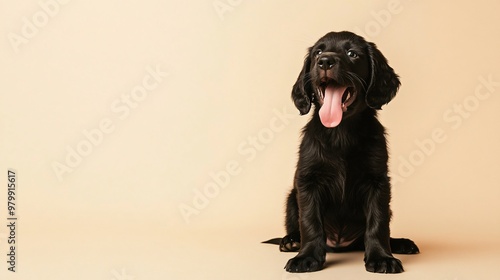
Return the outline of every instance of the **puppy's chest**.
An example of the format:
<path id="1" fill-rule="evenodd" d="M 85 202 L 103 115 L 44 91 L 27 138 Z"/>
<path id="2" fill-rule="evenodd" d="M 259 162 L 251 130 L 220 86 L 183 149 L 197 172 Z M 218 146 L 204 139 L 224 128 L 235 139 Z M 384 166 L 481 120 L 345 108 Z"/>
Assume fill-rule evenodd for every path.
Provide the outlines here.
<path id="1" fill-rule="evenodd" d="M 339 130 L 325 132 L 325 134 L 316 136 L 313 145 L 316 149 L 320 150 L 322 154 L 328 155 L 344 157 L 348 157 L 353 153 L 359 153 L 362 149 L 365 143 L 370 142 L 370 139 L 356 132 L 350 131 L 343 131 Z"/>
<path id="2" fill-rule="evenodd" d="M 363 161 L 363 159 L 368 157 L 368 155 L 361 145 L 357 142 L 347 142 L 331 143 L 317 147 L 320 154 L 322 154 L 322 158 L 326 159 L 328 161 L 342 162 L 348 165 L 352 165 L 357 162 L 359 163 Z"/>
<path id="3" fill-rule="evenodd" d="M 354 135 L 347 133 L 332 133 L 328 139 L 327 137 L 328 141 L 325 141 L 322 146 L 326 149 L 328 150 L 335 151 L 343 151 L 348 152 L 356 148 L 360 143 L 361 138 L 360 140 L 356 135 Z"/>
<path id="4" fill-rule="evenodd" d="M 370 156 L 368 152 L 360 147 L 356 146 L 344 147 L 340 148 L 334 147 L 323 151 L 323 155 L 317 166 L 321 166 L 323 171 L 322 175 L 325 176 L 322 179 L 326 181 L 331 181 L 331 184 L 336 186 L 337 192 L 341 192 L 336 194 L 340 196 L 344 199 L 355 199 L 359 186 L 370 172 Z"/>

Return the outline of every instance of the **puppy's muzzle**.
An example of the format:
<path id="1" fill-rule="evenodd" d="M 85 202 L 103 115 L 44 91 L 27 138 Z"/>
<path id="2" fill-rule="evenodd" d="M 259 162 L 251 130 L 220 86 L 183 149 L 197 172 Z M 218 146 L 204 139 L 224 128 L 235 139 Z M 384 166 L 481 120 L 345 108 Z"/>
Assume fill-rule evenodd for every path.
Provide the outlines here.
<path id="1" fill-rule="evenodd" d="M 317 65 L 320 70 L 328 70 L 332 69 L 335 65 L 339 63 L 340 58 L 334 54 L 336 53 L 330 52 L 323 52 L 318 58 Z"/>
<path id="2" fill-rule="evenodd" d="M 333 68 L 333 67 L 335 63 L 334 59 L 331 57 L 323 57 L 319 59 L 318 63 L 318 67 L 323 70 L 327 70 Z"/>

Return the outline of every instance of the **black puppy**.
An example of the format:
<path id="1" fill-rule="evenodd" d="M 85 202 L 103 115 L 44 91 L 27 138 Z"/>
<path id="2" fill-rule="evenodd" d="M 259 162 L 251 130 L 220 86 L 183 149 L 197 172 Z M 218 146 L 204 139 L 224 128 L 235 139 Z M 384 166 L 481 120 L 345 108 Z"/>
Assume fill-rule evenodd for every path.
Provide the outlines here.
<path id="1" fill-rule="evenodd" d="M 387 103 L 395 96 L 400 84 L 399 78 L 388 64 L 386 59 L 373 43 L 367 42 L 361 37 L 349 32 L 331 32 L 322 37 L 309 51 L 299 76 L 292 90 L 292 99 L 301 114 L 307 114 L 314 103 L 315 111 L 311 120 L 304 128 L 293 188 L 287 200 L 286 219 L 286 236 L 280 240 L 280 251 L 299 251 L 298 255 L 287 262 L 285 269 L 290 272 L 308 272 L 322 269 L 327 251 L 364 250 L 366 271 L 382 273 L 399 273 L 403 271 L 402 263 L 391 253 L 412 254 L 418 253 L 419 249 L 411 239 L 391 239 L 389 225 L 391 216 L 390 205 L 391 194 L 388 173 L 388 154 L 384 128 L 377 119 L 376 109 Z"/>

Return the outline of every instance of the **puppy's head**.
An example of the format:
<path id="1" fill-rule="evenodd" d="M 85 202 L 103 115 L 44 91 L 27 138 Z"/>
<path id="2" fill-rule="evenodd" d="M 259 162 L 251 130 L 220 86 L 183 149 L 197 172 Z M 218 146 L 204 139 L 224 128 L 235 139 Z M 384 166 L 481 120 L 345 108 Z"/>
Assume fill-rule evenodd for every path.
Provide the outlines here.
<path id="1" fill-rule="evenodd" d="M 307 114 L 313 103 L 319 110 L 319 115 L 324 127 L 335 127 L 341 122 L 342 118 L 347 118 L 367 108 L 380 109 L 382 105 L 387 104 L 395 95 L 400 85 L 399 78 L 388 64 L 386 59 L 373 43 L 367 42 L 361 37 L 349 32 L 331 32 L 319 39 L 314 46 L 309 49 L 302 69 L 292 91 L 292 98 L 301 114 Z"/>

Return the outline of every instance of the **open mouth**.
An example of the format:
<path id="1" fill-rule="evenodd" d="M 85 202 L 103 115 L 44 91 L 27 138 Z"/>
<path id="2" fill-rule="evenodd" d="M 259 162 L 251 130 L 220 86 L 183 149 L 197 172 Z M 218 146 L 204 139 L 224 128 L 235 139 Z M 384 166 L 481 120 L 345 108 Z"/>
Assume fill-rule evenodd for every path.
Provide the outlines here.
<path id="1" fill-rule="evenodd" d="M 336 82 L 332 79 L 324 77 L 321 80 L 316 92 L 319 103 L 322 106 L 324 102 L 325 96 L 327 89 L 333 92 L 337 92 L 341 94 L 340 98 L 342 111 L 345 112 L 349 106 L 353 103 L 356 97 L 356 93 L 353 87 L 342 86 Z"/>
<path id="2" fill-rule="evenodd" d="M 319 113 L 321 121 L 325 127 L 335 127 L 341 122 L 343 113 L 347 111 L 349 106 L 354 102 L 357 94 L 353 87 L 342 85 L 330 78 L 324 77 L 321 80 L 316 93 L 319 104 L 321 107 Z"/>

